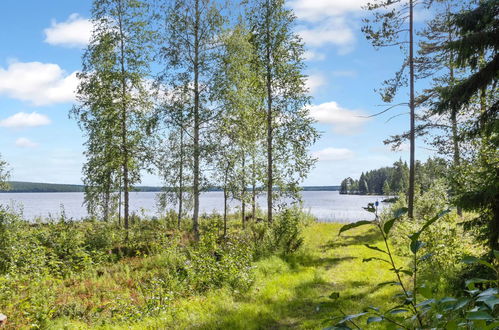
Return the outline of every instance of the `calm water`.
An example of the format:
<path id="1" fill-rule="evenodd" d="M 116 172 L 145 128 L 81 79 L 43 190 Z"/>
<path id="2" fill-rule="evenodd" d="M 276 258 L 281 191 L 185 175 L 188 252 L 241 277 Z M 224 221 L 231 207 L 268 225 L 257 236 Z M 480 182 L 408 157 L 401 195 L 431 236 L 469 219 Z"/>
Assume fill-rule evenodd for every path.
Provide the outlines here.
<path id="1" fill-rule="evenodd" d="M 83 193 L 0 193 L 0 204 L 8 205 L 23 213 L 24 217 L 30 219 L 49 216 L 58 217 L 63 209 L 67 217 L 78 219 L 86 216 L 86 211 L 83 205 Z M 350 222 L 362 219 L 371 219 L 372 215 L 362 209 L 368 202 L 382 201 L 383 196 L 369 196 L 341 195 L 336 191 L 307 191 L 302 193 L 303 208 L 315 216 L 319 221 Z M 134 192 L 130 194 L 131 211 L 150 216 L 158 215 L 158 209 L 156 205 L 156 192 Z M 223 192 L 207 192 L 200 195 L 200 207 L 202 213 L 223 212 Z M 261 208 L 265 209 L 266 200 L 264 195 L 257 200 Z M 231 210 L 236 211 L 240 204 L 234 200 L 231 204 Z M 381 207 L 385 203 L 380 203 Z"/>

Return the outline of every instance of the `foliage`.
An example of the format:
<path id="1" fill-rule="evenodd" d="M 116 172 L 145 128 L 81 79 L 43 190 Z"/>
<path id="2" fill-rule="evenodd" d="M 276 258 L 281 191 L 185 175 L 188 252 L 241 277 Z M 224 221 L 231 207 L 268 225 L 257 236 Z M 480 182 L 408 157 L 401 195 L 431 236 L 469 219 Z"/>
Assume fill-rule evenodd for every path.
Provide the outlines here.
<path id="1" fill-rule="evenodd" d="M 368 2 L 364 8 L 372 13 L 373 17 L 363 18 L 364 25 L 362 31 L 375 48 L 397 46 L 404 52 L 404 57 L 400 70 L 396 72 L 394 78 L 385 80 L 380 94 L 383 102 L 388 103 L 388 107 L 384 110 L 374 115 L 376 116 L 388 111 L 398 106 L 408 105 L 409 109 L 409 177 L 407 193 L 408 203 L 408 213 L 410 218 L 413 218 L 413 212 L 415 196 L 415 101 L 414 38 L 414 7 L 418 2 L 411 0 L 407 2 L 388 0 L 377 0 L 372 2 Z M 401 88 L 409 85 L 409 98 L 408 102 L 396 104 L 392 104 L 394 98 Z M 405 39 L 405 35 L 408 35 L 408 40 Z M 408 67 L 409 73 L 405 73 Z"/>
<path id="2" fill-rule="evenodd" d="M 2 159 L 0 154 L 0 191 L 3 190 L 8 190 L 9 188 L 9 184 L 7 184 L 7 181 L 9 177 L 9 172 L 7 168 L 7 162 Z"/>
<path id="3" fill-rule="evenodd" d="M 264 116 L 266 133 L 266 164 L 265 183 L 267 194 L 267 221 L 272 222 L 273 212 L 275 207 L 274 198 L 287 195 L 297 198 L 299 183 L 303 181 L 316 161 L 309 155 L 309 150 L 319 136 L 318 132 L 313 126 L 314 121 L 311 117 L 307 106 L 310 101 L 303 74 L 304 64 L 304 45 L 294 29 L 296 18 L 292 11 L 285 6 L 285 0 L 257 0 L 251 2 L 246 14 L 252 34 L 250 41 L 255 53 L 255 69 L 261 80 L 260 87 L 264 96 L 265 112 Z"/>
<path id="4" fill-rule="evenodd" d="M 307 224 L 307 216 L 302 212 L 295 208 L 290 208 L 278 213 L 273 223 L 269 226 L 263 222 L 250 224 L 250 229 L 254 246 L 255 258 L 260 258 L 274 254 L 282 256 L 286 256 L 296 252 L 303 244 L 302 230 Z"/>
<path id="5" fill-rule="evenodd" d="M 401 160 L 394 163 L 392 167 L 385 167 L 362 173 L 358 180 L 347 178 L 342 181 L 340 192 L 342 194 L 359 194 L 364 195 L 368 194 L 383 195 L 406 193 L 408 185 L 409 173 L 409 169 L 406 163 Z M 438 179 L 446 176 L 448 171 L 446 161 L 441 158 L 430 158 L 425 162 L 416 161 L 416 186 L 420 192 L 424 192 L 428 190 L 433 182 Z"/>
<path id="6" fill-rule="evenodd" d="M 185 266 L 188 280 L 194 291 L 199 292 L 203 292 L 212 288 L 219 288 L 226 285 L 235 290 L 244 290 L 248 289 L 252 282 L 251 275 L 251 243 L 244 239 L 242 235 L 238 235 L 223 238 L 220 243 L 217 242 L 219 239 L 216 226 L 211 225 L 203 234 L 199 243 L 194 246 L 187 251 L 189 261 Z"/>
<path id="7" fill-rule="evenodd" d="M 400 286 L 401 292 L 394 297 L 400 303 L 395 307 L 385 310 L 371 306 L 367 308 L 361 313 L 339 316 L 333 319 L 339 320 L 333 328 L 350 329 L 349 323 L 358 329 L 357 318 L 367 318 L 367 324 L 380 322 L 389 323 L 399 328 L 407 329 L 438 328 L 443 327 L 452 329 L 464 326 L 468 326 L 490 329 L 495 328 L 499 323 L 499 318 L 494 311 L 495 305 L 499 303 L 496 279 L 470 279 L 467 283 L 469 298 L 440 297 L 434 293 L 429 285 L 430 281 L 426 281 L 419 278 L 420 266 L 433 257 L 433 253 L 427 253 L 423 255 L 426 244 L 422 239 L 425 232 L 435 223 L 449 212 L 449 210 L 439 212 L 434 216 L 425 220 L 409 237 L 408 247 L 410 251 L 412 263 L 410 268 L 400 267 L 395 262 L 393 253 L 388 240 L 391 236 L 393 226 L 408 209 L 402 208 L 393 211 L 393 217 L 381 221 L 377 214 L 377 209 L 373 204 L 369 204 L 366 210 L 375 213 L 376 217 L 375 221 L 364 221 L 344 226 L 340 231 L 341 233 L 356 227 L 367 225 L 374 225 L 383 237 L 384 243 L 384 248 L 369 245 L 365 247 L 383 254 L 382 258 L 375 256 L 364 260 L 364 262 L 380 261 L 389 264 L 397 280 L 382 282 L 378 286 L 393 285 Z M 484 264 L 497 272 L 497 266 L 475 257 L 464 257 L 463 263 L 479 263 Z M 339 293 L 330 295 L 332 299 L 338 299 Z M 485 287 L 476 288 L 477 283 L 485 284 Z M 409 280 L 402 277 L 408 276 Z"/>
<path id="8" fill-rule="evenodd" d="M 455 191 L 454 202 L 466 210 L 478 212 L 479 216 L 475 219 L 467 222 L 466 227 L 472 229 L 481 229 L 484 233 L 479 237 L 486 239 L 491 250 L 496 250 L 499 246 L 499 150 L 496 144 L 492 143 L 491 139 L 483 138 L 479 152 L 474 160 L 463 162 L 450 179 Z"/>
<path id="9" fill-rule="evenodd" d="M 466 214 L 462 217 L 455 212 L 451 212 L 429 227 L 422 234 L 420 239 L 426 243 L 421 249 L 421 254 L 432 256 L 419 266 L 419 279 L 428 281 L 427 286 L 436 292 L 457 291 L 461 290 L 459 282 L 466 265 L 460 262 L 463 255 L 479 255 L 483 253 L 483 249 L 473 236 L 464 230 L 463 223 L 474 216 L 470 214 Z M 410 242 L 407 233 L 414 232 L 423 225 L 424 221 L 448 206 L 450 202 L 448 195 L 448 186 L 442 179 L 434 182 L 430 189 L 419 196 L 415 203 L 415 217 L 414 221 L 401 220 L 396 223 L 392 231 L 391 240 L 396 252 L 401 255 L 408 256 L 410 252 L 405 248 Z M 394 209 L 406 206 L 404 199 L 400 199 L 393 205 Z M 389 216 L 390 210 L 382 216 Z"/>
<path id="10" fill-rule="evenodd" d="M 132 221 L 128 243 L 123 241 L 125 229 L 118 227 L 114 224 L 89 220 L 77 222 L 62 218 L 57 221 L 41 223 L 29 223 L 3 209 L 0 213 L 0 303 L 3 312 L 9 316 L 9 322 L 16 327 L 28 326 L 47 327 L 54 319 L 69 318 L 95 325 L 136 320 L 163 312 L 175 297 L 203 294 L 208 291 L 225 287 L 245 293 L 251 286 L 254 278 L 252 264 L 252 242 L 248 241 L 243 233 L 233 232 L 225 239 L 220 239 L 216 227 L 207 226 L 203 231 L 202 240 L 196 243 L 185 239 L 184 232 L 166 230 L 169 226 L 165 219 Z"/>
<path id="11" fill-rule="evenodd" d="M 145 159 L 143 146 L 148 130 L 149 122 L 146 115 L 152 106 L 149 86 L 145 83 L 149 75 L 153 34 L 148 23 L 147 11 L 149 3 L 139 0 L 123 0 L 103 1 L 97 0 L 93 2 L 92 15 L 93 28 L 92 37 L 83 57 L 83 71 L 78 74 L 79 84 L 77 91 L 78 104 L 73 107 L 72 114 L 86 134 L 86 154 L 87 161 L 84 166 L 85 202 L 90 214 L 101 215 L 107 221 L 117 206 L 117 191 L 124 192 L 124 211 L 125 227 L 129 226 L 129 191 L 134 184 L 140 182 L 140 172 L 144 167 Z"/>
<path id="12" fill-rule="evenodd" d="M 162 111 L 161 117 L 177 129 L 184 131 L 186 139 L 185 145 L 190 147 L 185 150 L 190 152 L 186 159 L 191 159 L 192 182 L 187 185 L 192 187 L 193 209 L 193 230 L 195 237 L 199 239 L 199 194 L 206 186 L 207 179 L 206 166 L 210 163 L 211 151 L 211 146 L 208 139 L 211 125 L 221 110 L 214 105 L 218 96 L 213 92 L 214 77 L 218 67 L 216 60 L 221 47 L 220 37 L 226 18 L 221 13 L 221 4 L 211 0 L 194 0 L 184 1 L 177 0 L 173 1 L 161 1 L 163 12 L 161 16 L 164 22 L 159 55 L 166 67 L 162 72 L 160 84 L 164 86 L 163 91 L 165 95 L 171 94 L 172 89 L 175 95 L 180 94 L 173 103 L 166 100 L 170 105 L 163 110 L 170 110 L 173 105 L 178 107 L 173 111 Z M 177 100 L 182 100 L 184 104 L 179 104 Z"/>
<path id="13" fill-rule="evenodd" d="M 460 110 L 463 105 L 468 105 L 473 98 L 489 88 L 494 96 L 490 106 L 483 110 L 477 118 L 476 124 L 479 131 L 497 132 L 498 122 L 497 118 L 499 103 L 496 83 L 499 70 L 499 46 L 497 42 L 499 35 L 498 20 L 499 6 L 496 0 L 481 1 L 474 9 L 457 14 L 453 19 L 452 24 L 457 30 L 458 39 L 447 42 L 444 47 L 456 53 L 455 63 L 458 67 L 471 69 L 469 76 L 457 83 L 440 89 L 440 99 L 435 108 L 436 112 L 441 112 L 450 110 L 454 112 Z"/>

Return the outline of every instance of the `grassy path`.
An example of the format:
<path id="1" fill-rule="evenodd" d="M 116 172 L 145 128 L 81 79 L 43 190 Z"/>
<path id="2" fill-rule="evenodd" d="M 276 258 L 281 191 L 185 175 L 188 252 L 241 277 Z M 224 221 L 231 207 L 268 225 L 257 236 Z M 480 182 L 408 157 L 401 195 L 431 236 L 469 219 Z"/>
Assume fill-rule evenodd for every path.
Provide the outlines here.
<path id="1" fill-rule="evenodd" d="M 396 288 L 390 287 L 376 288 L 377 283 L 393 279 L 386 266 L 378 262 L 363 263 L 362 259 L 373 255 L 374 251 L 367 249 L 363 244 L 381 245 L 380 238 L 376 233 L 359 228 L 342 237 L 338 237 L 339 224 L 313 224 L 305 230 L 305 248 L 297 255 L 287 261 L 274 257 L 256 263 L 257 278 L 252 290 L 243 294 L 226 290 L 217 290 L 206 296 L 183 299 L 174 303 L 169 312 L 155 318 L 147 319 L 131 328 L 136 329 L 281 329 L 290 328 L 321 329 L 331 324 L 324 321 L 332 315 L 341 315 L 341 311 L 348 313 L 360 312 L 363 308 L 371 305 L 381 307 L 389 306 Z M 333 292 L 340 292 L 340 298 L 334 301 L 327 297 Z"/>

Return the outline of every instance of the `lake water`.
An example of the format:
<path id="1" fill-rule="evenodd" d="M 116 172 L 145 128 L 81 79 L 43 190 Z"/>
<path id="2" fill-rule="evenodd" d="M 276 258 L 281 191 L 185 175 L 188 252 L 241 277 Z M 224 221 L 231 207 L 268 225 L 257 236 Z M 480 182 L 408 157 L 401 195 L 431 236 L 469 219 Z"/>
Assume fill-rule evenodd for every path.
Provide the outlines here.
<path id="1" fill-rule="evenodd" d="M 380 206 L 387 206 L 381 202 L 385 197 L 379 196 L 340 195 L 338 191 L 306 191 L 302 193 L 303 208 L 308 211 L 320 221 L 329 222 L 350 222 L 365 219 L 372 219 L 373 215 L 361 209 L 370 202 L 380 201 Z M 83 193 L 0 193 L 0 204 L 12 206 L 16 210 L 21 211 L 25 218 L 30 219 L 49 216 L 58 217 L 63 207 L 66 217 L 77 219 L 87 216 L 83 201 Z M 130 197 L 130 211 L 149 216 L 155 216 L 159 213 L 156 203 L 156 192 L 131 192 Z M 205 192 L 200 195 L 200 208 L 202 213 L 223 212 L 223 192 Z M 264 195 L 259 197 L 258 201 L 259 207 L 265 210 L 266 200 Z M 239 204 L 236 200 L 230 203 L 232 212 L 238 210 Z"/>

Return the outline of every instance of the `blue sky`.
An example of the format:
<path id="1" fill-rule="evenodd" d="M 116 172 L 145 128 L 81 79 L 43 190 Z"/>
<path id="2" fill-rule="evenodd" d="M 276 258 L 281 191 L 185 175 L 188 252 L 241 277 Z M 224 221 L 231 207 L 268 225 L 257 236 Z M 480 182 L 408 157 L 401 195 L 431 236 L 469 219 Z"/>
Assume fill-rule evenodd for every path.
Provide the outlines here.
<path id="1" fill-rule="evenodd" d="M 91 0 L 28 0 L 24 1 L 2 0 L 0 15 L 0 109 L 0 152 L 12 169 L 12 180 L 61 183 L 80 183 L 84 139 L 75 121 L 67 116 L 74 98 L 74 90 L 77 83 L 75 73 L 81 68 L 81 57 L 91 26 L 89 22 Z M 367 0 L 293 0 L 288 2 L 298 16 L 297 31 L 304 39 L 307 49 L 307 72 L 313 99 L 311 113 L 318 121 L 317 128 L 324 134 L 312 150 L 314 156 L 319 158 L 317 165 L 305 182 L 306 185 L 337 185 L 346 176 L 358 177 L 362 171 L 390 165 L 399 158 L 408 159 L 407 146 L 396 152 L 392 151 L 381 142 L 390 135 L 398 133 L 408 128 L 408 115 L 400 116 L 386 123 L 387 119 L 396 114 L 408 112 L 407 108 L 398 108 L 385 115 L 370 119 L 361 118 L 382 110 L 380 97 L 374 91 L 383 80 L 390 78 L 400 65 L 403 56 L 398 48 L 374 50 L 360 32 L 361 20 L 365 12 L 360 9 Z M 143 179 L 144 185 L 159 185 L 161 180 L 148 174 Z M 426 159 L 429 155 L 420 142 L 416 149 L 417 159 Z M 407 100 L 407 91 L 402 91 L 396 104 Z M 419 10 L 417 19 L 422 22 L 427 14 Z M 419 89 L 424 82 L 418 82 Z"/>

